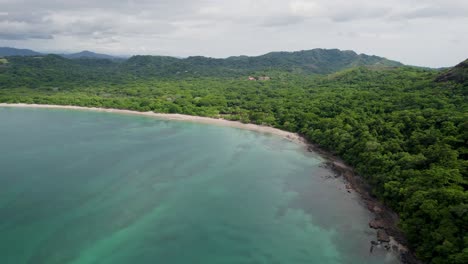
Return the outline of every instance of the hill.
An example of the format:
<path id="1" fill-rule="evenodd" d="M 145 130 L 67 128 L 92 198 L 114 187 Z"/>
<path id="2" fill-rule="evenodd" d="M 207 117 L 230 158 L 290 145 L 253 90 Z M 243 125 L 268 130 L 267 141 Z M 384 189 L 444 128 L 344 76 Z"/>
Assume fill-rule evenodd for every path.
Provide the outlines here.
<path id="1" fill-rule="evenodd" d="M 43 55 L 40 53 L 32 50 L 26 49 L 19 49 L 7 47 L 0 47 L 0 57 L 11 56 L 32 56 Z"/>
<path id="2" fill-rule="evenodd" d="M 8 47 L 0 47 L 0 57 L 13 56 L 42 56 L 47 54 L 35 51 L 28 49 L 20 49 Z M 63 54 L 57 54 L 57 55 L 70 59 L 88 58 L 99 59 L 121 59 L 121 58 L 109 55 L 97 53 L 85 50 L 77 53 Z"/>
<path id="3" fill-rule="evenodd" d="M 371 56 L 363 54 L 357 54 L 353 51 L 341 51 L 337 49 L 315 49 L 311 50 L 292 52 L 272 52 L 264 55 L 251 57 L 247 56 L 237 56 L 224 59 L 219 59 L 200 56 L 190 57 L 184 59 L 180 59 L 172 57 L 154 56 L 134 56 L 124 63 L 123 67 L 130 71 L 140 75 L 148 75 L 161 74 L 170 75 L 174 74 L 231 76 L 248 74 L 252 72 L 278 70 L 298 73 L 313 74 L 328 74 L 348 68 L 358 66 L 404 66 L 401 63 L 376 56 Z"/>
<path id="4" fill-rule="evenodd" d="M 226 60 L 226 62 L 235 67 L 244 68 L 249 66 L 258 69 L 264 69 L 269 67 L 285 69 L 294 69 L 312 73 L 319 73 L 323 74 L 330 73 L 356 66 L 402 66 L 401 63 L 376 56 L 372 56 L 364 54 L 358 54 L 353 51 L 343 51 L 336 49 L 314 49 L 312 50 L 308 50 L 292 52 L 273 52 L 256 57 L 247 57 L 243 56 L 239 57 L 231 57 Z"/>
<path id="5" fill-rule="evenodd" d="M 458 83 L 464 84 L 468 84 L 468 59 L 465 60 L 454 67 L 449 69 L 445 71 L 436 78 L 437 83 L 438 82 L 443 82 L 452 81 Z"/>
<path id="6" fill-rule="evenodd" d="M 236 56 L 223 59 L 196 56 L 185 58 L 181 58 L 162 56 L 145 56 L 139 55 L 129 58 L 126 62 L 121 65 L 121 69 L 127 72 L 131 72 L 139 76 L 172 76 L 176 75 L 205 76 L 215 75 L 220 76 L 236 76 L 248 74 L 252 72 L 278 70 L 300 73 L 312 74 L 327 74 L 357 66 L 402 66 L 401 63 L 376 56 L 372 56 L 364 54 L 358 54 L 353 51 L 341 51 L 337 49 L 315 49 L 293 52 L 273 52 L 259 56 Z M 92 51 L 82 51 L 82 52 L 67 54 L 57 54 L 68 59 L 98 59 L 125 60 L 125 59 L 109 55 L 91 52 Z M 0 48 L 0 56 L 39 56 L 44 54 L 32 50 L 9 48 Z"/>
<path id="7" fill-rule="evenodd" d="M 221 76 L 236 76 L 248 74 L 252 72 L 278 70 L 298 73 L 313 74 L 327 74 L 357 66 L 402 66 L 401 63 L 376 56 L 372 56 L 364 54 L 358 54 L 353 51 L 343 51 L 336 49 L 315 49 L 293 52 L 273 52 L 259 56 L 235 56 L 224 59 L 196 56 L 185 58 L 181 58 L 162 56 L 145 56 L 139 55 L 131 57 L 119 67 L 126 72 L 131 72 L 138 76 L 172 76 L 176 75 L 203 76 L 208 76 L 212 75 Z M 98 59 L 125 60 L 125 59 L 109 55 L 96 53 L 89 51 L 84 51 L 76 53 L 57 55 L 70 59 Z M 0 48 L 0 56 L 22 56 L 45 55 L 31 50 L 22 50 L 11 48 Z"/>
<path id="8" fill-rule="evenodd" d="M 277 72 L 285 72 L 304 75 L 327 74 L 357 66 L 376 67 L 397 67 L 403 64 L 380 57 L 361 54 L 359 55 L 352 51 L 313 49 L 315 50 L 292 52 L 274 52 L 255 57 L 239 56 L 220 59 L 198 56 L 181 59 L 173 57 L 159 56 L 134 56 L 128 59 L 116 59 L 110 56 L 86 51 L 69 55 L 49 55 L 32 57 L 22 56 L 8 56 L 8 67 L 3 67 L 0 72 L 0 85 L 7 87 L 21 84 L 28 87 L 46 83 L 55 85 L 59 82 L 66 81 L 69 87 L 73 82 L 82 84 L 91 81 L 102 81 L 115 82 L 137 78 L 147 79 L 152 78 L 176 78 L 180 79 L 198 77 L 237 78 L 255 74 L 262 75 L 271 75 Z"/>
<path id="9" fill-rule="evenodd" d="M 118 58 L 110 55 L 97 53 L 96 53 L 89 51 L 85 51 L 87 50 L 76 53 L 66 54 L 60 54 L 60 56 L 71 59 L 85 58 L 104 59 L 116 59 Z"/>

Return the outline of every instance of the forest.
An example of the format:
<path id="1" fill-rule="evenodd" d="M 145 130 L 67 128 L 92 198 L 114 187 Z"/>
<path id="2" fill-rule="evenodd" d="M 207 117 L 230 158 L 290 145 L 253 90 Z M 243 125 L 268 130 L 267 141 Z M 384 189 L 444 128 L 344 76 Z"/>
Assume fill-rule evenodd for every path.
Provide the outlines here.
<path id="1" fill-rule="evenodd" d="M 125 109 L 205 116 L 265 125 L 299 133 L 308 139 L 344 159 L 372 186 L 373 194 L 398 213 L 401 219 L 400 226 L 418 258 L 428 263 L 468 263 L 468 60 L 451 69 L 439 70 L 405 66 L 383 59 L 349 57 L 345 54 L 341 64 L 327 64 L 317 71 L 308 61 L 301 63 L 295 58 L 275 54 L 256 60 L 238 57 L 221 61 L 199 57 L 182 60 L 168 57 L 137 56 L 125 61 L 83 59 L 71 60 L 52 55 L 41 57 L 9 57 L 0 64 L 0 102 L 69 105 Z M 269 80 L 248 80 L 249 76 L 269 76 Z M 316 66 L 319 56 L 313 54 Z"/>

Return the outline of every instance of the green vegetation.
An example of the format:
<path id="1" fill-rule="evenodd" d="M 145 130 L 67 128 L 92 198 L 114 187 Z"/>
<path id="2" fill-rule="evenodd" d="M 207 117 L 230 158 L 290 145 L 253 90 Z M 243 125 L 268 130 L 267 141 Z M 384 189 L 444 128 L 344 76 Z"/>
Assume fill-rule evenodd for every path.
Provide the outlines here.
<path id="1" fill-rule="evenodd" d="M 84 81 L 93 84 L 96 80 L 119 84 L 124 80 L 132 82 L 136 78 L 164 78 L 177 79 L 191 77 L 238 77 L 257 72 L 263 72 L 280 71 L 293 73 L 328 74 L 351 67 L 360 66 L 373 66 L 377 67 L 402 66 L 397 62 L 391 61 L 377 56 L 359 55 L 351 51 L 328 50 L 316 49 L 307 51 L 291 52 L 274 52 L 256 57 L 250 57 L 244 56 L 221 59 L 208 58 L 199 56 L 182 59 L 172 57 L 156 56 L 135 56 L 125 60 L 111 60 L 91 58 L 79 58 L 71 60 L 58 55 L 46 55 L 42 57 L 14 56 L 7 57 L 14 66 L 0 71 L 0 87 L 23 86 L 32 87 L 45 84 L 56 85 L 62 84 L 67 86 L 74 83 L 82 85 Z"/>
<path id="2" fill-rule="evenodd" d="M 325 75 L 303 74 L 312 71 L 304 66 L 292 67 L 283 56 L 280 63 L 266 55 L 266 59 L 250 64 L 249 58 L 238 57 L 221 61 L 199 57 L 191 58 L 182 61 L 176 58 L 139 56 L 121 62 L 81 59 L 71 61 L 57 56 L 49 55 L 40 60 L 24 57 L 10 57 L 8 67 L 0 67 L 0 102 L 74 105 L 125 109 L 217 117 L 273 126 L 282 129 L 301 133 L 308 139 L 334 152 L 356 168 L 373 187 L 373 193 L 401 215 L 401 226 L 418 257 L 431 263 L 468 263 L 468 147 L 468 83 L 465 78 L 467 71 L 462 64 L 445 72 L 409 67 L 393 67 L 382 62 L 346 69 L 355 63 L 338 66 L 330 63 Z M 271 81 L 247 81 L 247 75 L 269 75 Z M 334 73 L 334 69 L 345 69 Z"/>
<path id="3" fill-rule="evenodd" d="M 8 63 L 8 60 L 5 58 L 0 58 L 0 64 L 4 64 Z"/>

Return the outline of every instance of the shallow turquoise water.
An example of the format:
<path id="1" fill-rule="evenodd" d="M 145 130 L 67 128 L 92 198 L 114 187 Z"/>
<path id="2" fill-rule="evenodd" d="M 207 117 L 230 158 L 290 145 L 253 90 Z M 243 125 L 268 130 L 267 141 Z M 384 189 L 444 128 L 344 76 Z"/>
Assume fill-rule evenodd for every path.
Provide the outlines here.
<path id="1" fill-rule="evenodd" d="M 369 252 L 370 243 L 376 232 L 366 227 L 371 215 L 366 211 L 354 194 L 348 194 L 339 179 L 328 178 L 333 174 L 320 166 L 322 161 L 316 154 L 305 152 L 304 147 L 275 136 L 232 128 L 183 122 L 158 120 L 152 118 L 70 110 L 16 109 L 0 108 L 0 264 L 48 263 L 143 263 L 288 263 L 397 263 L 392 255 L 382 251 Z"/>

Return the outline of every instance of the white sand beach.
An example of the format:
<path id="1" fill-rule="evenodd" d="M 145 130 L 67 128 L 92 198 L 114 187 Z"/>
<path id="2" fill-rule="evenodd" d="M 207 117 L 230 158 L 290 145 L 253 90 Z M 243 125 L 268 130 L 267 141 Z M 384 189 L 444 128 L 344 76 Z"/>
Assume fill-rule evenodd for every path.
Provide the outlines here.
<path id="1" fill-rule="evenodd" d="M 290 132 L 267 126 L 251 124 L 247 124 L 236 121 L 232 121 L 224 119 L 220 119 L 205 117 L 177 114 L 158 113 L 150 112 L 141 112 L 129 110 L 85 107 L 67 105 L 25 104 L 21 103 L 15 104 L 0 103 L 0 107 L 10 107 L 33 108 L 62 109 L 93 111 L 123 114 L 145 116 L 158 118 L 168 120 L 182 121 L 224 126 L 233 127 L 243 129 L 280 136 L 286 139 L 302 144 L 307 144 L 305 139 L 296 133 Z"/>

